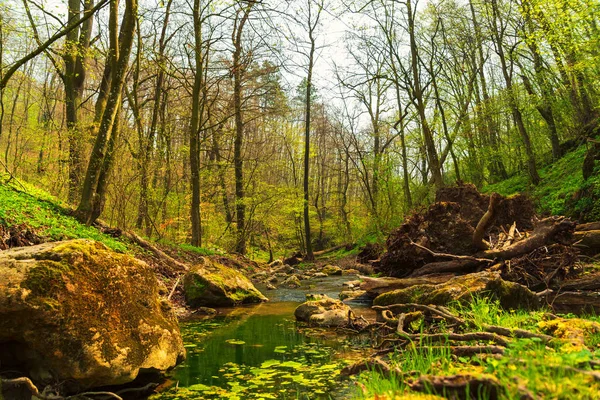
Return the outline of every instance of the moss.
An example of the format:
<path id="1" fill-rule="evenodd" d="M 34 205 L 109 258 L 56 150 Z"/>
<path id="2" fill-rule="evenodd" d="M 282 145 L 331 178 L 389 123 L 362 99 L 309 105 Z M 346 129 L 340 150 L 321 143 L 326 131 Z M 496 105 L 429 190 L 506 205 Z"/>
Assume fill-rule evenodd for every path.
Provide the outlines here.
<path id="1" fill-rule="evenodd" d="M 24 301 L 30 308 L 21 322 L 0 319 L 0 331 L 8 337 L 15 332 L 39 329 L 40 324 L 48 328 L 45 335 L 37 335 L 31 346 L 42 354 L 49 349 L 56 349 L 58 356 L 48 357 L 53 371 L 72 371 L 72 365 L 79 362 L 78 371 L 99 371 L 99 366 L 111 362 L 111 370 L 128 369 L 127 365 L 141 365 L 151 354 L 159 359 L 169 351 L 177 352 L 177 338 L 166 346 L 171 346 L 155 353 L 157 348 L 165 347 L 165 337 L 155 330 L 172 332 L 174 339 L 178 337 L 177 321 L 172 313 L 161 306 L 156 278 L 149 267 L 128 255 L 115 253 L 100 243 L 86 240 L 76 240 L 63 243 L 48 243 L 31 247 L 15 253 L 14 261 L 23 272 L 24 279 L 19 283 L 27 295 Z M 123 349 L 128 349 L 127 357 L 123 359 Z M 120 379 L 127 381 L 130 377 L 123 375 Z M 5 253 L 9 259 L 11 250 Z M 50 327 L 61 327 L 57 331 Z M 109 375 L 115 372 L 103 371 Z"/>
<path id="2" fill-rule="evenodd" d="M 498 275 L 487 272 L 483 272 L 453 278 L 443 284 L 422 284 L 392 291 L 382 294 L 375 299 L 373 304 L 382 306 L 394 304 L 411 303 L 445 305 L 453 301 L 464 303 L 472 301 L 477 296 L 496 298 L 504 308 L 519 308 L 536 309 L 539 305 L 536 296 L 526 288 L 520 285 L 502 280 Z"/>
<path id="3" fill-rule="evenodd" d="M 28 270 L 25 280 L 22 282 L 21 287 L 30 290 L 33 297 L 54 297 L 61 290 L 65 288 L 65 278 L 71 274 L 69 266 L 61 262 L 51 261 L 41 261 Z"/>
<path id="4" fill-rule="evenodd" d="M 187 303 L 192 307 L 207 306 L 231 306 L 244 303 L 254 303 L 267 300 L 252 284 L 245 276 L 238 271 L 208 259 L 204 258 L 200 264 L 193 267 L 184 279 L 184 290 Z"/>
<path id="5" fill-rule="evenodd" d="M 600 324 L 593 321 L 578 318 L 566 319 L 559 318 L 540 322 L 537 324 L 541 330 L 558 338 L 566 340 L 565 344 L 561 348 L 562 352 L 569 353 L 577 352 L 586 349 L 586 338 L 591 335 L 600 333 Z"/>

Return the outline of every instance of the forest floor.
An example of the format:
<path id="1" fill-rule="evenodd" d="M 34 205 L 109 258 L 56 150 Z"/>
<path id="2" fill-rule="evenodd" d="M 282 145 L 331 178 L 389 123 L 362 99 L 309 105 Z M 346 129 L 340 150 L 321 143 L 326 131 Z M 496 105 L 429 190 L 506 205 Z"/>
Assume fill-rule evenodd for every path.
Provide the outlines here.
<path id="1" fill-rule="evenodd" d="M 373 348 L 373 358 L 356 365 L 350 365 L 340 374 L 347 375 L 356 388 L 352 396 L 367 399 L 424 398 L 493 399 L 526 399 L 549 398 L 588 399 L 597 398 L 600 391 L 600 317 L 590 314 L 576 316 L 572 314 L 554 315 L 549 306 L 535 311 L 503 309 L 497 301 L 475 297 L 468 305 L 452 303 L 440 313 L 418 313 L 418 309 L 406 310 L 418 317 L 409 318 L 397 327 L 382 326 L 369 333 L 371 339 L 364 344 Z M 0 250 L 11 247 L 26 246 L 48 241 L 84 238 L 100 241 L 113 250 L 132 254 L 149 263 L 169 289 L 177 286 L 179 270 L 120 231 L 82 225 L 72 216 L 70 208 L 48 194 L 30 185 L 14 181 L 0 186 Z M 530 188 L 525 177 L 517 176 L 483 189 L 505 195 L 527 192 L 535 199 L 538 210 L 547 214 L 564 214 L 588 220 L 600 220 L 600 202 L 596 197 L 600 192 L 600 178 L 584 181 L 581 175 L 581 161 L 585 154 L 584 145 L 541 171 L 542 183 L 535 188 Z M 259 264 L 244 257 L 219 254 L 208 250 L 182 245 L 152 243 L 159 251 L 179 263 L 193 264 L 199 257 L 210 256 L 249 275 L 263 267 Z M 331 262 L 350 268 L 358 251 L 341 249 L 318 259 L 319 265 Z M 489 326 L 509 329 L 490 336 Z M 182 296 L 176 292 L 172 299 L 182 307 Z"/>

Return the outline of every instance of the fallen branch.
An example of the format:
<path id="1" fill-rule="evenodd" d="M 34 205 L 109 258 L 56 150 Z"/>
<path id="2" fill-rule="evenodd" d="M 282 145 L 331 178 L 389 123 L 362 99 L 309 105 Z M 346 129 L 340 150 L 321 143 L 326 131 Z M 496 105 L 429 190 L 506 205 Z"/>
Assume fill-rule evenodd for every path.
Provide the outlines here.
<path id="1" fill-rule="evenodd" d="M 487 229 L 488 229 L 496 214 L 496 210 L 499 203 L 502 198 L 498 193 L 492 193 L 487 210 L 481 218 L 477 225 L 472 238 L 473 246 L 480 250 L 485 250 L 490 248 L 489 243 L 484 242 L 483 238 Z"/>
<path id="2" fill-rule="evenodd" d="M 538 223 L 530 237 L 528 237 L 506 248 L 484 251 L 476 254 L 476 257 L 480 257 L 491 260 L 496 259 L 508 260 L 520 256 L 524 254 L 528 254 L 535 250 L 548 244 L 553 243 L 558 235 L 564 233 L 571 236 L 575 228 L 575 223 L 566 218 L 558 217 L 551 217 L 543 220 Z"/>
<path id="3" fill-rule="evenodd" d="M 123 231 L 122 235 L 126 237 L 130 240 L 144 249 L 149 251 L 162 261 L 168 264 L 170 264 L 184 271 L 188 269 L 187 265 L 176 260 L 159 249 L 153 245 L 149 242 L 132 232 Z"/>
<path id="4" fill-rule="evenodd" d="M 404 304 L 397 304 L 386 306 L 374 306 L 371 308 L 377 311 L 381 311 L 388 310 L 392 312 L 399 313 L 408 310 L 416 310 L 430 313 L 441 317 L 451 322 L 460 325 L 464 325 L 466 321 L 452 314 L 446 309 L 440 306 L 430 306 L 421 304 L 411 303 L 406 303 Z"/>
<path id="5" fill-rule="evenodd" d="M 483 263 L 489 263 L 492 261 L 487 258 L 479 258 L 471 256 L 460 255 L 456 255 L 445 253 L 438 253 L 431 250 L 426 247 L 412 241 L 411 240 L 410 244 L 429 253 L 434 257 L 439 258 L 448 258 L 458 260 L 466 260 L 474 262 Z"/>
<path id="6" fill-rule="evenodd" d="M 485 331 L 508 337 L 525 338 L 537 338 L 541 340 L 545 343 L 547 343 L 554 339 L 554 337 L 548 335 L 535 333 L 530 331 L 519 329 L 512 329 L 493 325 L 483 324 L 482 327 Z"/>
<path id="7" fill-rule="evenodd" d="M 446 333 L 424 334 L 410 334 L 403 332 L 398 336 L 409 340 L 412 342 L 424 342 L 428 344 L 434 342 L 440 342 L 457 341 L 461 342 L 470 341 L 488 341 L 496 343 L 497 345 L 505 347 L 509 345 L 509 341 L 501 336 L 494 333 L 486 332 L 476 332 L 459 334 L 457 333 Z"/>
<path id="8" fill-rule="evenodd" d="M 474 260 L 450 260 L 452 261 L 435 262 L 427 264 L 413 271 L 407 278 L 410 278 L 433 274 L 450 273 L 464 273 L 471 272 L 481 265 L 481 262 Z M 485 263 L 489 263 L 488 259 Z"/>

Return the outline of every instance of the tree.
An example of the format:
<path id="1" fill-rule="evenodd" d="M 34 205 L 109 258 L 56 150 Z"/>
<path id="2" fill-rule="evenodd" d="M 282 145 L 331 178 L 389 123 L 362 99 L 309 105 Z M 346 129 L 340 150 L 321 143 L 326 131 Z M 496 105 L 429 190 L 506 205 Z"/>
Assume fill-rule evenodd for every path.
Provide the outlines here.
<path id="1" fill-rule="evenodd" d="M 95 143 L 90 157 L 82 190 L 82 196 L 76 212 L 79 219 L 87 224 L 92 224 L 101 214 L 104 204 L 108 175 L 113 159 L 113 153 L 118 132 L 118 123 L 115 123 L 120 109 L 122 92 L 136 28 L 137 14 L 137 0 L 126 0 L 121 26 L 120 33 L 118 33 L 118 4 L 116 0 L 112 0 L 110 4 L 109 30 L 110 46 L 104 74 L 103 85 L 109 89 L 100 95 L 96 103 L 96 118 L 99 122 Z"/>

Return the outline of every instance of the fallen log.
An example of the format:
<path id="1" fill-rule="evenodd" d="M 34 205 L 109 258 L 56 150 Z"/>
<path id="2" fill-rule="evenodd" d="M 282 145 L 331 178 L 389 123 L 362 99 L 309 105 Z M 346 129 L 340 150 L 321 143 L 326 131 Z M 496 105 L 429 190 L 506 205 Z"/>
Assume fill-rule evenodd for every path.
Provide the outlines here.
<path id="1" fill-rule="evenodd" d="M 506 248 L 483 251 L 476 254 L 475 257 L 489 259 L 495 259 L 508 260 L 531 252 L 536 249 L 555 242 L 555 241 L 570 238 L 575 228 L 575 223 L 566 218 L 560 217 L 549 217 L 539 222 L 530 236 Z M 566 237 L 560 237 L 561 235 Z"/>
<path id="2" fill-rule="evenodd" d="M 587 291 L 592 290 L 596 290 L 600 289 L 600 273 L 596 273 L 580 278 L 557 283 L 551 286 L 552 289 L 566 291 L 583 290 Z"/>
<path id="3" fill-rule="evenodd" d="M 442 274 L 440 275 L 432 275 L 422 278 L 399 278 L 385 277 L 375 278 L 364 276 L 359 276 L 361 281 L 359 289 L 367 291 L 367 297 L 374 298 L 383 293 L 398 289 L 402 289 L 416 285 L 429 284 L 435 284 L 444 283 L 454 275 L 450 274 Z"/>
<path id="4" fill-rule="evenodd" d="M 428 263 L 422 267 L 415 270 L 407 277 L 409 278 L 413 278 L 422 276 L 435 274 L 462 273 L 466 273 L 473 272 L 484 263 L 474 260 L 465 259 L 463 260 L 456 260 Z M 485 263 L 489 263 L 488 259 Z"/>
<path id="5" fill-rule="evenodd" d="M 123 231 L 122 234 L 124 236 L 134 243 L 138 245 L 144 249 L 150 252 L 161 261 L 169 265 L 176 267 L 180 270 L 185 271 L 189 269 L 187 265 L 176 260 L 159 249 L 153 245 L 149 242 L 132 232 Z"/>
<path id="6" fill-rule="evenodd" d="M 577 233 L 578 232 L 600 230 L 600 221 L 595 221 L 597 222 L 593 222 L 582 224 L 578 224 L 576 228 Z"/>
<path id="7" fill-rule="evenodd" d="M 573 291 L 567 291 L 563 292 L 557 291 L 547 295 L 545 299 L 549 306 L 557 313 L 569 313 L 580 314 L 588 312 L 599 314 L 600 312 L 600 293 L 596 292 L 588 291 L 577 292 Z"/>
<path id="8" fill-rule="evenodd" d="M 595 230 L 576 231 L 573 235 L 575 242 L 575 246 L 579 248 L 584 254 L 591 256 L 600 253 L 600 229 Z"/>

